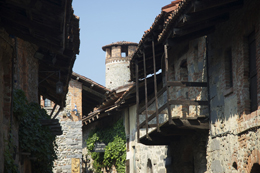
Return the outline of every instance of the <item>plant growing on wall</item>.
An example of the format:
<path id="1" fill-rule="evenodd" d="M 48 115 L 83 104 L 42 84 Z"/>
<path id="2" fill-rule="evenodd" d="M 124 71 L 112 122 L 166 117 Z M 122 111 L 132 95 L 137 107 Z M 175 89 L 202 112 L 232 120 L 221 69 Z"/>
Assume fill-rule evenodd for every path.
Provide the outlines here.
<path id="1" fill-rule="evenodd" d="M 55 140 L 55 136 L 51 132 L 48 126 L 42 126 L 40 122 L 41 119 L 50 119 L 49 115 L 47 114 L 45 110 L 41 108 L 39 104 L 35 103 L 28 103 L 26 96 L 22 90 L 15 90 L 14 95 L 14 115 L 17 119 L 19 123 L 19 144 L 21 152 L 29 152 L 31 157 L 35 158 L 32 162 L 32 172 L 39 172 L 43 173 L 52 172 L 53 161 L 57 158 L 56 152 L 55 151 L 57 147 Z"/>
<path id="2" fill-rule="evenodd" d="M 124 173 L 125 171 L 126 149 L 126 140 L 123 122 L 122 120 L 118 120 L 113 126 L 102 129 L 96 129 L 91 132 L 87 140 L 86 139 L 87 149 L 89 150 L 91 157 L 94 161 L 93 166 L 95 170 L 95 172 L 101 173 L 101 168 L 107 168 L 107 167 L 111 168 L 113 164 L 116 168 L 118 173 Z M 93 152 L 93 150 L 97 141 L 106 143 L 107 145 L 104 153 L 99 153 Z"/>

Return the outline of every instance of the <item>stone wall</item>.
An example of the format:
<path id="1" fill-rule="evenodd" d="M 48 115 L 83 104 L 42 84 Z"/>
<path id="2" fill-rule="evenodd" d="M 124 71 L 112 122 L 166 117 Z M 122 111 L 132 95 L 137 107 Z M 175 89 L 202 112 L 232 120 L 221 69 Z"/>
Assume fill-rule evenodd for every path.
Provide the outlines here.
<path id="1" fill-rule="evenodd" d="M 129 147 L 127 154 L 127 160 L 129 160 L 129 169 L 130 173 L 140 173 L 147 172 L 149 169 L 157 173 L 166 173 L 167 171 L 166 165 L 165 163 L 167 158 L 168 150 L 168 146 L 147 146 L 137 142 L 137 138 L 136 119 L 136 106 L 132 106 L 124 111 L 126 133 L 129 138 L 129 143 L 127 144 Z"/>
<path id="2" fill-rule="evenodd" d="M 58 147 L 57 152 L 58 159 L 54 161 L 54 165 L 53 172 L 56 173 L 71 173 L 72 167 L 72 159 L 79 159 L 80 161 L 79 167 L 81 172 L 82 170 L 82 114 L 82 84 L 76 80 L 71 79 L 69 83 L 68 92 L 66 96 L 66 107 L 58 115 L 55 119 L 59 119 L 59 122 L 62 128 L 63 134 L 56 137 L 56 143 Z M 44 107 L 50 115 L 53 107 Z M 74 114 L 77 112 L 72 111 L 75 109 L 75 103 L 78 111 L 78 115 Z M 58 109 L 57 107 L 54 115 Z"/>
<path id="3" fill-rule="evenodd" d="M 260 144 L 259 145 L 260 110 L 250 112 L 249 79 L 249 54 L 248 37 L 250 33 L 255 32 L 256 48 L 257 83 L 259 84 L 260 69 L 260 34 L 259 30 L 260 22 L 260 13 L 258 9 L 260 2 L 256 0 L 248 1 L 244 1 L 243 8 L 237 10 L 231 13 L 229 21 L 217 25 L 215 33 L 208 36 L 209 48 L 209 78 L 210 88 L 211 128 L 207 151 L 207 169 L 209 173 L 222 172 L 238 172 L 249 173 L 253 167 L 254 163 L 259 164 L 260 162 L 259 158 Z M 233 86 L 227 86 L 227 79 L 226 74 L 228 69 L 225 68 L 225 58 L 227 50 L 231 50 L 232 62 L 232 74 Z M 257 91 L 258 95 L 258 109 L 260 105 L 260 89 L 258 85 Z"/>
<path id="4" fill-rule="evenodd" d="M 62 127 L 63 135 L 57 136 L 56 138 L 56 142 L 58 146 L 58 150 L 57 154 L 58 158 L 54 163 L 54 167 L 53 172 L 56 173 L 71 173 L 72 162 L 72 158 L 76 158 L 80 159 L 80 170 L 82 169 L 81 167 L 82 163 L 81 158 L 82 160 L 82 122 L 80 121 L 74 121 L 69 120 L 65 121 L 60 121 L 60 123 Z"/>
<path id="5" fill-rule="evenodd" d="M 109 63 L 106 63 L 106 87 L 110 89 L 114 89 L 120 86 L 122 86 L 128 84 L 129 84 L 130 76 L 130 71 L 129 67 L 130 63 L 128 59 L 126 58 L 119 58 L 119 59 Z"/>
<path id="6" fill-rule="evenodd" d="M 129 84 L 130 76 L 130 68 L 129 70 L 131 56 L 134 52 L 137 46 L 131 46 L 125 45 L 123 46 L 127 46 L 127 48 L 126 57 L 122 57 L 121 54 L 121 50 L 122 46 L 112 46 L 111 48 L 107 48 L 106 51 L 106 87 L 109 89 L 114 89 L 120 86 L 122 86 L 128 84 Z"/>
<path id="7" fill-rule="evenodd" d="M 168 52 L 169 60 L 169 81 L 179 81 L 200 82 L 207 82 L 206 74 L 206 42 L 204 37 L 202 37 L 197 39 L 177 45 Z M 207 101 L 207 87 L 170 87 L 170 100 L 198 100 Z M 208 116 L 208 106 L 202 106 L 188 105 L 190 106 L 182 105 L 172 105 L 172 116 L 188 117 L 194 117 L 200 115 L 204 115 Z"/>

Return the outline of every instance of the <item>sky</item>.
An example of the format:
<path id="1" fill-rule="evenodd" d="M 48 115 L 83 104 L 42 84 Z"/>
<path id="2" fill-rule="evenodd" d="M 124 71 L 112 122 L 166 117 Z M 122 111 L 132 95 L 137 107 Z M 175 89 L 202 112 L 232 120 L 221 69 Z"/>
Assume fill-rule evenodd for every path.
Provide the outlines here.
<path id="1" fill-rule="evenodd" d="M 171 0 L 108 0 L 73 0 L 73 4 L 74 14 L 80 17 L 80 52 L 76 59 L 73 69 L 73 71 L 90 79 L 104 86 L 105 86 L 105 53 L 101 47 L 114 42 L 123 41 L 127 41 L 139 43 L 139 42 L 143 35 L 145 30 L 149 29 L 154 21 L 155 17 L 161 12 L 161 7 L 171 3 Z"/>

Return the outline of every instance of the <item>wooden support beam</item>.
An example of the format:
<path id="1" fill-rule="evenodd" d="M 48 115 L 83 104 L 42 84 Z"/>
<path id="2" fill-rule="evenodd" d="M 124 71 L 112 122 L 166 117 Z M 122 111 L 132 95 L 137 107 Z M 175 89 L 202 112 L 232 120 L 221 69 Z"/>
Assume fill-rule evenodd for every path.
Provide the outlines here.
<path id="1" fill-rule="evenodd" d="M 167 89 L 166 85 L 165 87 L 164 87 L 157 93 L 157 97 L 160 97 Z M 147 102 L 148 107 L 155 101 L 155 97 L 151 98 L 153 99 L 150 99 L 148 103 Z M 145 106 L 139 109 L 139 114 L 143 112 L 143 110 L 144 112 L 146 107 Z"/>
<path id="2" fill-rule="evenodd" d="M 193 100 L 195 101 L 189 100 L 170 100 L 167 102 L 171 105 L 208 105 L 208 101 L 197 101 Z"/>
<path id="3" fill-rule="evenodd" d="M 166 45 L 169 46 L 174 46 L 182 42 L 183 42 L 195 39 L 209 34 L 214 32 L 215 30 L 215 26 L 211 26 L 213 27 L 206 28 L 192 33 L 179 37 L 169 38 L 166 40 Z"/>
<path id="4" fill-rule="evenodd" d="M 166 82 L 170 81 L 169 80 L 169 74 L 170 76 L 169 67 L 168 52 L 168 46 L 166 45 L 164 45 L 164 50 L 165 58 L 164 56 L 165 64 L 165 74 Z M 169 102 L 167 102 L 168 116 L 168 120 L 169 124 L 173 124 L 172 117 L 171 109 L 170 106 Z M 167 87 L 167 100 L 171 99 L 170 98 L 170 93 L 168 85 Z"/>
<path id="5" fill-rule="evenodd" d="M 55 119 L 61 110 L 61 107 L 60 107 L 52 119 Z"/>
<path id="6" fill-rule="evenodd" d="M 179 28 L 174 28 L 173 31 L 173 37 L 179 37 L 196 32 L 197 32 L 206 28 L 208 28 L 212 27 L 218 23 L 220 23 L 228 20 L 229 18 L 229 14 L 227 13 L 224 14 L 218 17 L 218 18 L 206 20 L 206 21 L 199 22 L 199 24 L 195 23 L 191 24 L 192 23 L 187 23 L 187 25 L 182 26 Z"/>
<path id="7" fill-rule="evenodd" d="M 57 103 L 55 103 L 55 104 L 50 115 L 51 118 L 57 106 Z"/>
<path id="8" fill-rule="evenodd" d="M 143 52 L 143 59 L 144 73 L 145 88 L 145 108 L 146 112 L 148 110 L 148 106 L 147 104 L 148 100 L 147 89 L 147 80 L 146 75 L 147 77 L 146 72 L 146 63 L 145 52 Z M 148 131 L 148 115 L 147 112 L 145 117 L 146 127 L 146 138 L 149 138 Z"/>
<path id="9" fill-rule="evenodd" d="M 219 16 L 220 16 L 226 13 L 230 13 L 230 11 L 240 8 L 243 6 L 243 0 L 237 0 L 231 3 L 228 3 L 224 5 L 220 6 L 217 8 L 207 8 L 207 9 L 196 12 L 191 13 L 187 13 L 181 18 L 185 18 L 185 20 L 180 21 L 178 24 L 178 26 L 184 25 L 186 23 L 197 23 L 201 21 L 205 20 Z"/>
<path id="10" fill-rule="evenodd" d="M 154 77 L 153 75 L 154 81 L 154 91 L 155 95 L 154 99 L 155 98 L 156 114 L 157 127 L 157 131 L 160 132 L 159 126 L 159 122 L 158 109 L 158 103 L 157 88 L 157 84 L 156 71 L 156 67 L 155 52 L 154 44 L 154 40 L 153 38 L 152 43 L 153 59 L 154 73 Z"/>
<path id="11" fill-rule="evenodd" d="M 196 82 L 180 81 L 168 81 L 167 84 L 167 86 L 173 86 L 188 87 L 207 87 L 207 82 Z"/>
<path id="12" fill-rule="evenodd" d="M 105 96 L 105 95 L 100 93 L 96 91 L 91 88 L 87 87 L 83 85 L 82 88 L 84 90 L 91 93 L 92 94 L 93 94 L 101 98 L 104 98 Z"/>
<path id="13" fill-rule="evenodd" d="M 140 135 L 139 120 L 139 83 L 138 72 L 139 68 L 138 70 L 139 66 L 138 65 L 138 61 L 136 58 L 135 63 L 135 67 L 136 83 L 136 113 L 137 119 L 136 117 L 137 131 L 137 140 L 138 144 L 140 141 L 139 138 L 140 140 Z"/>
<path id="14" fill-rule="evenodd" d="M 156 113 L 154 113 L 149 117 L 147 119 L 147 124 L 146 121 L 142 122 L 139 126 L 139 128 L 141 128 L 145 125 L 148 126 L 148 122 L 152 120 L 152 119 L 156 117 Z M 163 106 L 158 109 L 158 113 L 160 114 L 163 110 L 167 108 L 168 104 L 164 104 Z"/>
<path id="15" fill-rule="evenodd" d="M 157 111 L 151 110 L 149 110 L 147 111 L 148 115 L 151 115 L 155 113 Z M 163 110 L 160 114 L 167 114 L 168 113 L 167 110 Z M 147 113 L 144 111 L 139 114 L 141 115 L 145 115 Z"/>
<path id="16" fill-rule="evenodd" d="M 223 6 L 227 5 L 227 4 L 236 2 L 239 0 L 214 0 L 212 1 L 195 1 L 194 4 L 194 8 L 193 12 L 198 12 L 206 9 L 210 9 Z"/>

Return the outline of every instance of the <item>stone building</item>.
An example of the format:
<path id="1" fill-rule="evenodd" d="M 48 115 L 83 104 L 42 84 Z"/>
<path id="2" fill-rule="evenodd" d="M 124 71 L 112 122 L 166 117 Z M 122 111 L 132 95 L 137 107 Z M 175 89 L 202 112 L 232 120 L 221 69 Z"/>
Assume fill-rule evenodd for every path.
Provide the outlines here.
<path id="1" fill-rule="evenodd" d="M 8 149 L 5 141 L 13 141 L 14 149 L 12 153 L 14 164 L 18 166 L 18 172 L 23 172 L 30 173 L 31 169 L 29 157 L 25 156 L 19 146 L 19 122 L 17 118 L 13 116 L 14 90 L 19 89 L 24 91 L 29 102 L 35 102 L 39 104 L 39 95 L 43 95 L 46 98 L 50 99 L 62 108 L 65 102 L 65 97 L 71 72 L 76 56 L 79 52 L 79 18 L 73 14 L 73 10 L 71 6 L 71 1 L 47 2 L 37 1 L 23 3 L 16 1 L 1 2 L 0 9 L 0 25 L 0 80 L 0 173 L 3 173 L 5 167 L 4 163 L 5 158 L 4 153 Z M 62 83 L 59 88 L 64 92 L 56 93 L 56 83 Z M 74 38 L 73 42 L 69 38 Z M 54 18 L 52 14 L 56 14 Z"/>
<path id="2" fill-rule="evenodd" d="M 87 139 L 91 131 L 98 127 L 101 129 L 111 126 L 120 119 L 124 120 L 126 139 L 126 173 L 135 172 L 145 172 L 149 171 L 160 172 L 166 172 L 165 160 L 169 163 L 167 159 L 168 151 L 168 146 L 148 146 L 138 143 L 136 132 L 137 132 L 136 125 L 136 95 L 135 84 L 129 82 L 130 76 L 129 61 L 130 61 L 134 51 L 128 54 L 127 61 L 124 62 L 125 57 L 120 57 L 120 49 L 112 46 L 117 46 L 121 45 L 125 46 L 130 45 L 135 45 L 131 47 L 135 50 L 137 44 L 129 42 L 116 42 L 102 48 L 106 48 L 106 81 L 112 80 L 112 83 L 106 83 L 107 87 L 115 88 L 106 95 L 103 103 L 99 106 L 85 118 L 83 120 L 83 139 Z M 83 152 L 85 163 L 84 167 L 86 172 L 90 172 L 93 171 L 93 161 L 90 156 L 86 147 L 84 146 Z M 110 52 L 111 49 L 118 53 L 117 58 L 110 57 Z M 153 80 L 151 77 L 147 85 L 153 86 Z M 116 172 L 115 166 L 110 170 L 104 170 L 102 171 Z M 144 96 L 140 94 L 140 98 L 144 101 Z M 139 87 L 143 94 L 144 92 L 143 87 Z M 150 87 L 148 91 L 151 94 L 153 91 Z M 111 56 L 115 56 L 116 52 L 111 54 Z M 162 123 L 164 118 L 161 119 Z M 118 81 L 123 83 L 116 82 Z M 143 80 L 142 84 L 144 84 Z"/>
<path id="3" fill-rule="evenodd" d="M 258 80 L 259 70 L 259 12 L 258 8 L 260 2 L 256 0 L 212 1 L 178 0 L 162 8 L 162 13 L 158 15 L 150 29 L 145 32 L 131 61 L 131 79 L 136 82 L 136 93 L 141 92 L 137 86 L 141 86 L 140 78 L 148 82 L 147 74 L 153 74 L 154 81 L 158 81 L 153 88 L 155 94 L 146 93 L 147 102 L 137 98 L 137 121 L 144 110 L 145 115 L 144 121 L 137 122 L 137 140 L 147 145 L 168 144 L 172 171 L 177 172 L 206 172 L 210 173 L 235 172 L 251 173 L 260 172 L 259 165 L 259 125 L 258 120 L 259 94 Z M 159 121 L 162 114 L 167 114 L 167 122 L 163 123 Z M 162 70 L 162 82 L 157 79 L 161 76 L 155 73 L 160 69 Z M 145 136 L 141 136 L 145 129 Z"/>
<path id="4" fill-rule="evenodd" d="M 129 84 L 130 77 L 130 73 L 129 66 L 130 58 L 136 49 L 137 45 L 137 43 L 130 42 L 124 41 L 120 41 L 122 42 L 118 42 L 107 45 L 102 47 L 103 51 L 107 52 L 106 53 L 106 62 L 105 60 L 106 68 L 106 87 L 109 89 L 114 89 L 120 86 L 124 85 Z"/>
<path id="5" fill-rule="evenodd" d="M 82 117 L 88 114 L 97 105 L 101 104 L 104 98 L 105 94 L 108 90 L 101 85 L 83 76 L 73 72 L 70 79 L 68 88 L 68 92 L 66 96 L 66 105 L 62 111 L 58 112 L 58 108 L 54 108 L 54 104 L 50 100 L 41 98 L 41 104 L 47 111 L 51 115 L 52 110 L 55 109 L 54 113 L 52 118 L 58 119 L 62 129 L 63 134 L 56 137 L 56 142 L 58 146 L 58 150 L 57 154 L 58 158 L 54 163 L 53 173 L 58 173 L 68 173 L 72 171 L 73 161 L 78 162 L 78 172 L 82 172 L 82 146 L 84 145 L 82 127 Z"/>

